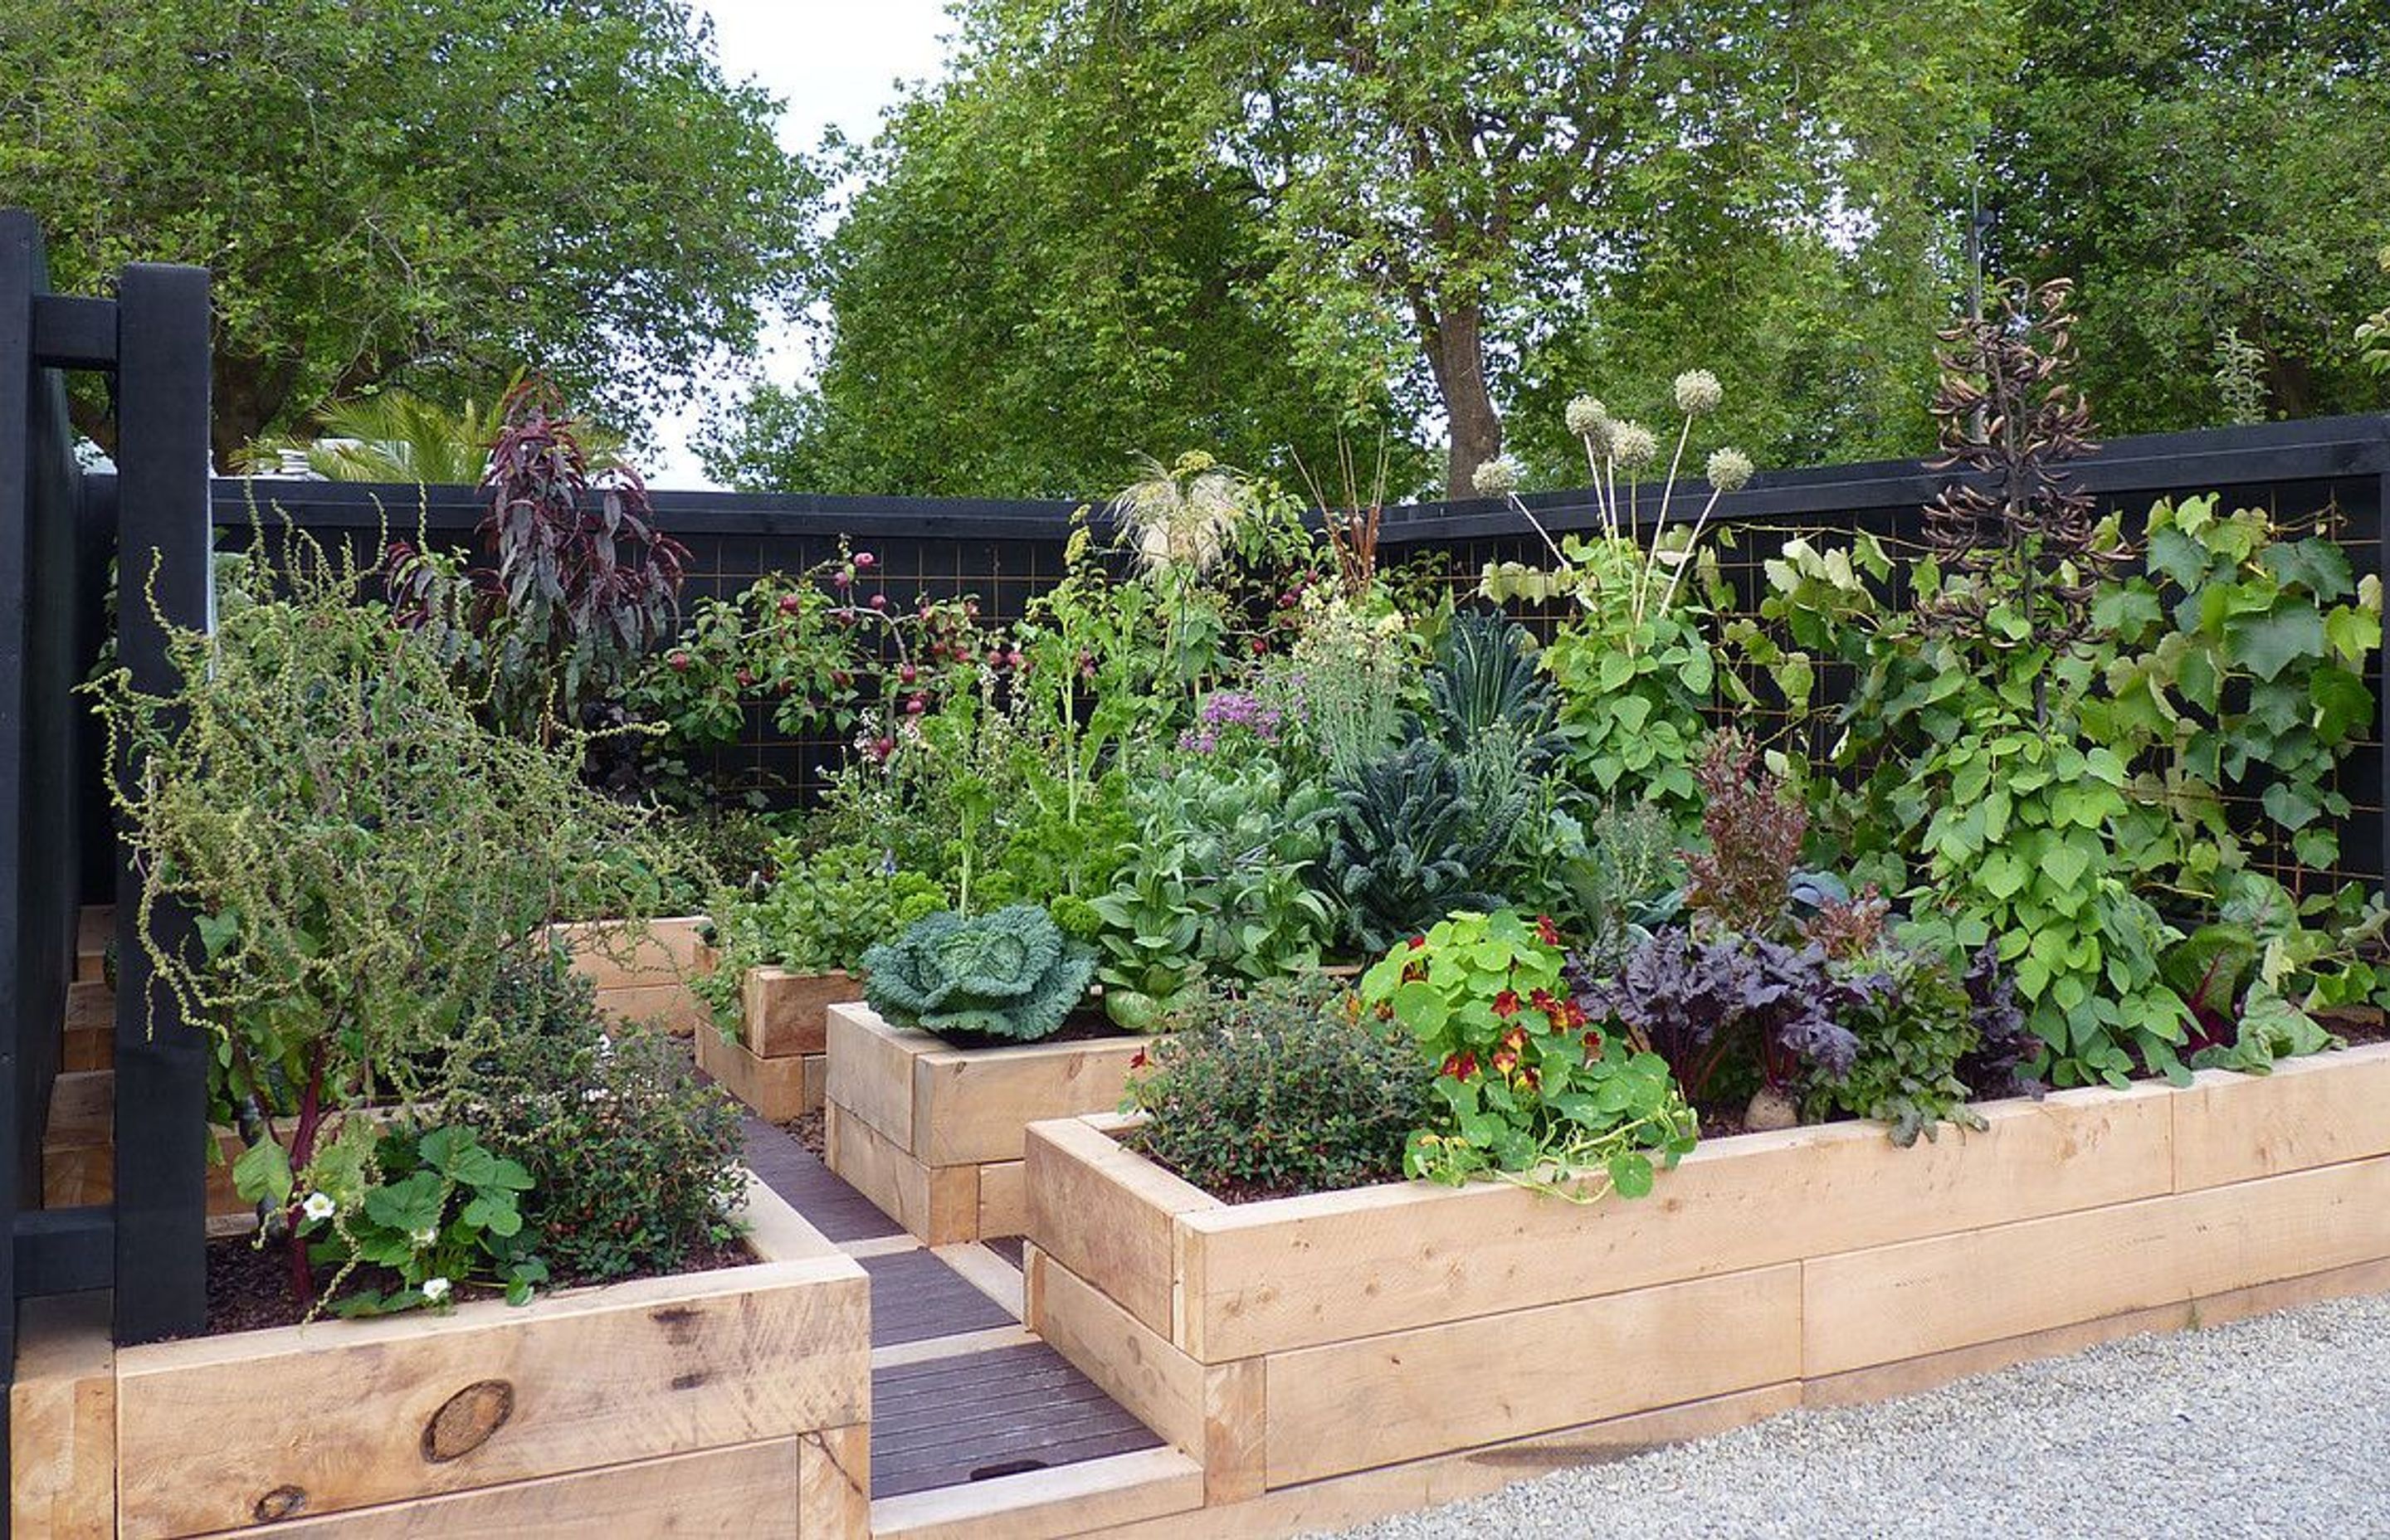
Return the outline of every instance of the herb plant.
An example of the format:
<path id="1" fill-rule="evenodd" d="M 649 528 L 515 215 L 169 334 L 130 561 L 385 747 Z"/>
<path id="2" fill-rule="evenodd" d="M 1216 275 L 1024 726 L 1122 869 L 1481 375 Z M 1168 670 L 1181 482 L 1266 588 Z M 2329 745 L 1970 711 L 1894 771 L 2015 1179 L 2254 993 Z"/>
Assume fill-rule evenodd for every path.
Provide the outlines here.
<path id="1" fill-rule="evenodd" d="M 1429 1078 L 1412 1044 L 1357 1009 L 1351 993 L 1315 973 L 1232 988 L 1217 979 L 1205 982 L 1169 1020 L 1170 1032 L 1148 1050 L 1147 1065 L 1130 1083 L 1126 1105 L 1148 1115 L 1134 1137 L 1139 1148 L 1201 1187 L 1236 1197 L 1330 1191 L 1401 1177 L 1407 1140 L 1433 1115 Z"/>
<path id="2" fill-rule="evenodd" d="M 211 1115 L 240 1128 L 251 1148 L 235 1174 L 245 1195 L 265 1201 L 281 1230 L 296 1226 L 328 1136 L 356 1108 L 436 1097 L 448 1068 L 480 1038 L 503 972 L 571 895 L 606 890 L 620 869 L 615 853 L 653 846 L 646 818 L 584 788 L 575 747 L 491 734 L 435 649 L 362 593 L 363 574 L 295 535 L 280 570 L 259 588 L 284 596 L 224 615 L 214 635 L 172 632 L 169 645 L 183 686 L 167 699 L 136 694 L 120 671 L 92 686 L 119 764 L 138 765 L 115 789 L 140 879 L 141 927 L 158 978 L 188 1020 L 212 1037 Z M 196 917 L 196 945 L 160 936 L 153 917 L 169 898 Z M 303 1247 L 289 1249 L 293 1300 L 315 1291 Z"/>

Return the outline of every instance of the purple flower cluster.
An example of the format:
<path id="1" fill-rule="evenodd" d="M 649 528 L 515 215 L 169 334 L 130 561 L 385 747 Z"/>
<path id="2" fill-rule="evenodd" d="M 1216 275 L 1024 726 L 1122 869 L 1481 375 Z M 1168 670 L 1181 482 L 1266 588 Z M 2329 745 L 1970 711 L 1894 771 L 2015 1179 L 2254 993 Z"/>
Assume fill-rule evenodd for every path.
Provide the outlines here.
<path id="1" fill-rule="evenodd" d="M 1198 725 L 1181 733 L 1178 745 L 1183 751 L 1209 754 L 1216 751 L 1225 737 L 1232 739 L 1238 732 L 1248 733 L 1265 744 L 1278 743 L 1283 715 L 1279 709 L 1246 692 L 1223 690 L 1208 696 L 1200 709 Z"/>

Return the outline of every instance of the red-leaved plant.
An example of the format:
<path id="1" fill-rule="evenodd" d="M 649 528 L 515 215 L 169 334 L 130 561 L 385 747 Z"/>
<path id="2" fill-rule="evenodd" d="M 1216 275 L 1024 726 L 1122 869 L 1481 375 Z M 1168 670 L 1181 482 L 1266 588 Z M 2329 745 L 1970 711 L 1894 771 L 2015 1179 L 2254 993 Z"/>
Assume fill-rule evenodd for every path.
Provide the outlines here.
<path id="1" fill-rule="evenodd" d="M 1709 849 L 1683 853 L 1690 879 L 1688 905 L 1726 930 L 1756 936 L 1775 933 L 1784 918 L 1807 824 L 1807 811 L 1777 776 L 1756 768 L 1757 747 L 1741 733 L 1729 729 L 1712 735 L 1695 777 L 1703 797 L 1703 823 Z"/>
<path id="2" fill-rule="evenodd" d="M 584 707 L 615 697 L 645 652 L 673 635 L 687 549 L 658 529 L 651 500 L 636 469 L 623 462 L 594 471 L 557 389 L 535 376 L 511 390 L 501 406 L 501 426 L 481 484 L 489 507 L 477 531 L 495 563 L 459 575 L 454 563 L 398 542 L 389 551 L 385 571 L 400 622 L 418 629 L 443 622 L 457 628 L 456 654 L 486 669 L 491 711 L 501 725 L 527 738 L 552 743 L 559 726 L 583 726 Z"/>

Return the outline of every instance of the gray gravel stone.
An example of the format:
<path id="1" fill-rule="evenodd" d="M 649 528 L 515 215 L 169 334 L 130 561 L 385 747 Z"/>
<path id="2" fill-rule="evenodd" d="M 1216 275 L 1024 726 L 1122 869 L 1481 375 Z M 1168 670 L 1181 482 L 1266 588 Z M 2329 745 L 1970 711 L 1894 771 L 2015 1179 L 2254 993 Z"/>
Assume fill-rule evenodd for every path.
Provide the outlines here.
<path id="1" fill-rule="evenodd" d="M 1613 1535 L 1642 1540 L 1921 1535 L 2154 1537 L 2171 1539 L 2390 1536 L 2390 1295 L 2332 1302 L 2223 1327 L 2120 1341 L 2063 1359 L 2026 1365 L 1874 1406 L 1796 1411 L 1710 1439 L 1523 1482 L 1473 1501 L 1384 1520 L 1346 1533 L 1356 1540 L 1427 1540 Z"/>

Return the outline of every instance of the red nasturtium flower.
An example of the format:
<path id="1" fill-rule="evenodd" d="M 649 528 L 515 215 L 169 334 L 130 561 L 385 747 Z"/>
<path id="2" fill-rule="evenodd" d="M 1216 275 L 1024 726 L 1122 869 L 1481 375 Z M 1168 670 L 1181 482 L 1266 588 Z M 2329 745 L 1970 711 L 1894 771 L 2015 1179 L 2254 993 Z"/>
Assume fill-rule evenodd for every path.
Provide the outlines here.
<path id="1" fill-rule="evenodd" d="M 1132 1058 L 1129 1066 L 1132 1070 L 1144 1068 L 1149 1063 L 1149 1057 L 1147 1051 L 1141 1047 Z"/>
<path id="2" fill-rule="evenodd" d="M 1441 1073 L 1455 1079 L 1465 1079 L 1476 1073 L 1478 1069 L 1478 1062 L 1473 1052 L 1462 1051 L 1448 1055 L 1442 1067 Z"/>
<path id="3" fill-rule="evenodd" d="M 1426 943 L 1426 938 L 1422 933 L 1410 938 L 1407 943 L 1408 947 L 1414 950 L 1423 948 Z"/>
<path id="4" fill-rule="evenodd" d="M 1536 924 L 1538 937 L 1546 945 L 1556 946 L 1561 944 L 1561 935 L 1555 924 L 1548 915 L 1538 915 Z"/>
<path id="5" fill-rule="evenodd" d="M 1515 991 L 1505 989 L 1497 995 L 1492 1007 L 1496 1016 L 1506 1020 L 1518 1014 L 1523 1006 Z"/>
<path id="6" fill-rule="evenodd" d="M 1491 1062 L 1496 1072 L 1507 1077 L 1517 1066 L 1517 1055 L 1508 1049 L 1495 1053 Z"/>

